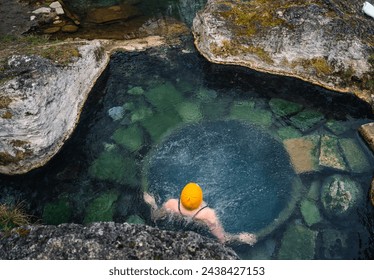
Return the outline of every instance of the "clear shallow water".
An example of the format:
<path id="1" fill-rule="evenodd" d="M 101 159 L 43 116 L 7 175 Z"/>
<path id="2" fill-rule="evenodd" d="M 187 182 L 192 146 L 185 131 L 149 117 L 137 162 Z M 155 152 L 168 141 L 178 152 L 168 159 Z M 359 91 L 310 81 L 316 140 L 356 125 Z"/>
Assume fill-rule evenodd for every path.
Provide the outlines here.
<path id="1" fill-rule="evenodd" d="M 373 228 L 373 210 L 369 203 L 367 195 L 373 170 L 373 157 L 358 135 L 357 128 L 372 119 L 368 106 L 346 95 L 330 92 L 294 79 L 267 75 L 236 67 L 212 65 L 195 53 L 192 43 L 188 41 L 182 48 L 165 48 L 137 54 L 117 54 L 113 56 L 108 70 L 95 87 L 84 110 L 80 124 L 72 137 L 57 156 L 46 166 L 23 176 L 0 176 L 0 202 L 12 203 L 23 200 L 26 210 L 42 223 L 55 224 L 65 222 L 88 223 L 93 221 L 108 220 L 152 223 L 146 206 L 142 200 L 142 190 L 147 186 L 144 182 L 146 166 L 150 155 L 170 139 L 180 140 L 174 132 L 197 127 L 193 131 L 201 129 L 198 123 L 206 124 L 224 121 L 234 121 L 233 127 L 243 128 L 239 123 L 264 131 L 276 139 L 271 148 L 279 147 L 278 152 L 293 154 L 288 161 L 294 163 L 302 183 L 299 189 L 300 197 L 288 220 L 269 233 L 253 248 L 242 246 L 234 249 L 244 258 L 289 258 L 296 259 L 310 258 L 323 259 L 342 258 L 349 259 L 373 257 L 373 244 L 367 228 Z M 337 218 L 326 209 L 320 195 L 326 179 L 334 174 L 355 181 L 363 196 L 347 215 Z M 284 198 L 282 192 L 275 188 L 267 199 Z M 235 204 L 235 182 L 229 200 L 221 200 L 227 205 Z M 217 193 L 210 197 L 207 191 L 206 200 L 213 204 L 219 200 Z M 247 172 L 248 163 L 239 164 L 232 158 L 233 166 L 238 166 Z M 266 154 L 260 161 L 272 164 L 272 155 Z M 270 172 L 256 179 L 265 182 L 274 174 Z M 349 150 L 361 155 L 359 160 L 353 160 Z M 210 172 L 209 164 L 199 171 L 205 174 Z M 241 149 L 254 148 L 244 143 Z M 179 190 L 165 193 L 174 196 Z M 285 172 L 295 175 L 287 166 Z M 239 174 L 237 179 L 240 185 L 243 179 Z M 221 151 L 215 151 L 218 159 Z M 246 150 L 238 156 L 245 156 Z"/>

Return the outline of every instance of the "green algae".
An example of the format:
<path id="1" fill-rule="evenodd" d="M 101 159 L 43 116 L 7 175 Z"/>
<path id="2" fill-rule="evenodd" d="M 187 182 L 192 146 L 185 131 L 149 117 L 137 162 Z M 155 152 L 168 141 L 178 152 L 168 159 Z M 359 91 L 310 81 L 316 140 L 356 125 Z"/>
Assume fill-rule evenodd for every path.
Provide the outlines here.
<path id="1" fill-rule="evenodd" d="M 42 219 L 44 224 L 56 225 L 70 222 L 70 220 L 72 216 L 73 211 L 72 206 L 69 201 L 67 196 L 62 196 L 56 201 L 50 202 L 45 205 L 43 211 Z"/>
<path id="2" fill-rule="evenodd" d="M 104 151 L 92 164 L 89 169 L 89 174 L 94 178 L 102 180 L 106 180 L 122 184 L 127 184 L 134 188 L 137 184 L 136 175 L 137 169 L 136 164 L 134 159 L 129 157 L 122 157 L 118 152 L 114 151 Z"/>
<path id="3" fill-rule="evenodd" d="M 85 211 L 86 212 L 84 220 L 84 224 L 95 222 L 104 221 L 112 221 L 115 208 L 115 203 L 117 200 L 119 195 L 117 190 L 111 190 L 101 194 L 99 197 L 98 197 L 91 201 L 88 205 Z"/>
<path id="4" fill-rule="evenodd" d="M 305 260 L 314 259 L 315 251 L 317 232 L 311 230 L 301 225 L 290 225 L 285 231 L 282 239 L 280 248 L 278 254 L 278 259 L 293 260 Z"/>
<path id="5" fill-rule="evenodd" d="M 295 114 L 299 112 L 303 109 L 303 106 L 297 103 L 278 98 L 273 98 L 269 101 L 269 105 L 274 114 L 280 117 L 288 116 L 291 115 Z"/>
<path id="6" fill-rule="evenodd" d="M 113 140 L 118 144 L 122 146 L 131 152 L 133 152 L 137 151 L 142 147 L 144 138 L 142 129 L 140 128 L 136 125 L 133 125 L 127 128 L 120 128 L 115 131 L 112 137 Z"/>

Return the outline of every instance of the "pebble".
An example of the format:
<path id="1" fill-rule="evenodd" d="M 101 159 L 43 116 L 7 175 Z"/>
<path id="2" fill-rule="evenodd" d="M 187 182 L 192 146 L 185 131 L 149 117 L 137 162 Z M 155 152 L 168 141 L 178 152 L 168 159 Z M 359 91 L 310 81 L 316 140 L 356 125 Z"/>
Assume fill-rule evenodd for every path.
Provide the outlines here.
<path id="1" fill-rule="evenodd" d="M 77 31 L 78 29 L 78 27 L 74 25 L 66 25 L 62 27 L 62 31 L 68 33 L 73 33 Z"/>
<path id="2" fill-rule="evenodd" d="M 45 34 L 52 34 L 57 32 L 60 31 L 61 27 L 50 27 L 46 29 L 43 31 Z"/>
<path id="3" fill-rule="evenodd" d="M 41 13 L 47 14 L 51 12 L 51 8 L 45 7 L 41 7 L 43 8 L 40 8 L 36 10 L 35 10 L 31 13 L 36 14 L 43 14 Z"/>

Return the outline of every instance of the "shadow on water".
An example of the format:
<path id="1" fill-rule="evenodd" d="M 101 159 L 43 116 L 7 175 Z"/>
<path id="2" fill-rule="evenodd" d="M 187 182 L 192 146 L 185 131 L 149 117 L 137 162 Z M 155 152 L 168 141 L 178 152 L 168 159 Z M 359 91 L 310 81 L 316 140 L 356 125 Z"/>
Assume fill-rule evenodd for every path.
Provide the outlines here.
<path id="1" fill-rule="evenodd" d="M 240 67 L 214 65 L 203 59 L 194 49 L 191 39 L 187 38 L 181 47 L 163 47 L 139 53 L 118 53 L 113 55 L 109 66 L 95 85 L 82 112 L 80 121 L 74 133 L 61 150 L 46 166 L 19 176 L 0 176 L 0 203 L 13 203 L 20 200 L 25 201 L 28 212 L 44 223 L 57 224 L 61 222 L 87 223 L 96 220 L 132 221 L 152 224 L 148 209 L 142 200 L 143 167 L 151 150 L 161 146 L 163 137 L 176 129 L 195 122 L 230 120 L 253 122 L 276 138 L 280 129 L 291 127 L 299 137 L 324 134 L 328 129 L 327 124 L 330 120 L 348 125 L 341 136 L 358 142 L 371 168 L 363 172 L 353 173 L 326 168 L 300 175 L 303 185 L 302 195 L 307 195 L 312 184 L 338 172 L 348 176 L 362 184 L 366 199 L 374 164 L 372 155 L 358 137 L 357 127 L 374 119 L 370 106 L 351 95 L 332 92 L 296 79 L 261 73 Z M 348 227 L 325 217 L 321 203 L 317 201 L 323 219 L 307 228 L 306 233 L 319 232 L 316 238 L 314 258 L 324 259 L 339 258 L 371 258 L 373 254 L 373 208 L 369 205 L 360 209 L 361 221 L 353 214 L 348 218 L 353 221 Z M 292 224 L 305 226 L 299 203 L 289 220 L 251 250 L 246 247 L 236 248 L 243 258 L 259 258 L 264 255 L 268 258 L 274 258 L 284 250 L 283 237 Z M 299 104 L 297 107 L 317 112 L 321 117 L 311 127 L 295 126 L 294 118 L 298 113 L 285 117 L 276 116 L 269 106 L 269 100 L 280 99 Z M 113 107 L 124 108 L 118 120 L 113 120 L 107 113 Z M 122 133 L 130 133 L 136 141 L 123 141 Z M 243 104 L 254 111 L 254 115 L 243 114 Z M 170 100 L 169 92 L 180 99 Z M 350 249 L 346 247 L 347 241 L 353 244 Z"/>

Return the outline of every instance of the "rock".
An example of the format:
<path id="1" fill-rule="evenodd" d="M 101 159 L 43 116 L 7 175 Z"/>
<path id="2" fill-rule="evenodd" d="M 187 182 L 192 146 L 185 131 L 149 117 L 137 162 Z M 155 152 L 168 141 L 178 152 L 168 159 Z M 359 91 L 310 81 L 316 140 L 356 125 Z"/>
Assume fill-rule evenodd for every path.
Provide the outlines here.
<path id="1" fill-rule="evenodd" d="M 348 130 L 350 129 L 350 127 L 344 124 L 344 122 L 333 120 L 328 120 L 325 124 L 325 125 L 329 131 L 330 130 L 333 133 L 338 136 L 338 135 L 342 134 Z"/>
<path id="2" fill-rule="evenodd" d="M 57 153 L 63 144 L 69 137 L 77 124 L 81 110 L 90 91 L 106 66 L 109 59 L 107 55 L 97 56 L 98 52 L 102 51 L 100 41 L 90 41 L 77 46 L 80 56 L 66 67 L 57 66 L 52 61 L 35 56 L 12 56 L 8 61 L 8 68 L 16 74 L 14 78 L 0 85 L 0 93 L 11 101 L 7 106 L 12 109 L 13 116 L 9 119 L 0 118 L 0 173 L 11 174 L 18 174 L 27 172 L 32 169 L 44 165 L 51 157 Z M 14 145 L 14 143 L 25 143 L 22 145 Z"/>
<path id="3" fill-rule="evenodd" d="M 305 199 L 301 204 L 300 209 L 305 222 L 308 226 L 309 227 L 314 225 L 315 224 L 319 223 L 322 219 L 318 208 L 315 203 L 309 200 Z"/>
<path id="4" fill-rule="evenodd" d="M 215 100 L 217 97 L 217 92 L 214 90 L 209 89 L 205 88 L 200 88 L 196 94 L 197 99 L 198 99 L 203 102 L 207 102 Z"/>
<path id="5" fill-rule="evenodd" d="M 15 232 L 9 237 L 0 239 L 0 259 L 60 259 L 79 260 L 96 259 L 103 260 L 118 259 L 129 260 L 140 259 L 144 260 L 167 259 L 183 260 L 192 259 L 196 260 L 203 259 L 217 260 L 224 259 L 240 259 L 233 250 L 225 247 L 217 241 L 192 232 L 182 232 L 166 231 L 144 225 L 131 225 L 126 223 L 122 224 L 110 222 L 102 222 L 88 225 L 64 224 L 57 226 L 30 226 L 26 228 L 28 234 L 21 236 Z M 197 250 L 190 250 L 191 246 Z"/>
<path id="6" fill-rule="evenodd" d="M 48 6 L 53 9 L 59 8 L 62 8 L 61 4 L 57 1 L 53 2 Z"/>
<path id="7" fill-rule="evenodd" d="M 346 233 L 341 231 L 339 231 L 332 229 L 325 229 L 322 233 L 322 252 L 325 259 L 333 260 L 340 259 L 344 259 L 344 254 L 349 248 L 348 237 Z"/>
<path id="8" fill-rule="evenodd" d="M 303 106 L 297 103 L 277 98 L 273 98 L 269 101 L 269 105 L 274 114 L 280 117 L 283 117 L 295 114 L 299 112 L 303 109 Z"/>
<path id="9" fill-rule="evenodd" d="M 321 182 L 317 180 L 312 182 L 307 195 L 307 199 L 315 202 L 319 201 L 321 190 Z"/>
<path id="10" fill-rule="evenodd" d="M 51 13 L 51 8 L 46 7 L 42 7 L 36 10 L 32 11 L 33 14 L 47 14 Z"/>
<path id="11" fill-rule="evenodd" d="M 298 138 L 302 137 L 302 135 L 299 130 L 292 128 L 294 127 L 288 126 L 284 126 L 277 130 L 277 134 L 281 140 L 285 140 L 294 138 Z"/>
<path id="12" fill-rule="evenodd" d="M 138 86 L 134 87 L 133 87 L 128 90 L 127 93 L 133 95 L 140 95 L 144 94 L 144 91 L 142 87 Z"/>
<path id="13" fill-rule="evenodd" d="M 57 26 L 53 26 L 55 27 L 50 27 L 46 29 L 43 30 L 43 33 L 46 34 L 51 34 L 59 32 L 61 29 L 61 27 Z"/>
<path id="14" fill-rule="evenodd" d="M 353 92 L 359 97 L 370 103 L 372 99 L 370 95 L 373 91 L 373 75 L 371 57 L 374 49 L 373 45 L 372 20 L 361 13 L 362 3 L 348 0 L 312 1 L 303 1 L 295 0 L 287 1 L 257 0 L 246 1 L 226 0 L 208 0 L 204 10 L 198 12 L 193 22 L 193 31 L 196 46 L 201 54 L 205 56 L 208 60 L 215 63 L 246 66 L 260 71 L 296 77 L 309 82 L 342 92 Z"/>
<path id="15" fill-rule="evenodd" d="M 117 190 L 112 190 L 101 194 L 101 195 L 90 202 L 86 208 L 85 213 L 84 223 L 86 224 L 94 222 L 107 221 L 112 221 L 115 207 L 115 203 L 117 200 L 119 195 Z"/>
<path id="16" fill-rule="evenodd" d="M 321 144 L 319 160 L 319 164 L 324 167 L 334 168 L 333 169 L 346 171 L 348 168 L 345 163 L 343 158 L 339 150 L 338 143 L 338 139 L 332 136 L 326 135 L 325 135 L 321 137 Z"/>
<path id="17" fill-rule="evenodd" d="M 115 131 L 112 137 L 113 140 L 118 144 L 122 146 L 131 152 L 135 152 L 139 150 L 142 147 L 144 138 L 143 133 L 143 131 L 137 125 L 133 125 L 127 128 L 120 128 Z"/>
<path id="18" fill-rule="evenodd" d="M 139 108 L 134 110 L 131 114 L 131 118 L 130 118 L 132 123 L 134 123 L 143 120 L 152 116 L 153 114 L 153 113 L 152 109 L 143 105 Z"/>
<path id="19" fill-rule="evenodd" d="M 115 6 L 96 8 L 89 11 L 88 11 L 86 19 L 87 22 L 97 23 L 98 24 L 107 23 L 115 21 L 124 20 L 140 15 L 140 14 L 138 10 L 135 6 L 129 5 L 115 5 Z"/>
<path id="20" fill-rule="evenodd" d="M 240 101 L 232 103 L 229 119 L 235 119 L 249 122 L 258 125 L 266 127 L 270 127 L 272 123 L 272 116 L 270 112 L 266 110 L 254 108 L 254 104 L 255 105 L 253 101 Z"/>
<path id="21" fill-rule="evenodd" d="M 35 13 L 30 16 L 30 6 L 26 3 L 18 1 L 12 0 L 0 0 L 0 38 L 6 38 L 5 36 L 9 35 L 17 37 L 21 36 L 29 31 L 32 27 L 36 25 L 36 21 L 33 20 L 36 19 Z"/>
<path id="22" fill-rule="evenodd" d="M 266 239 L 264 242 L 256 243 L 254 247 L 249 250 L 248 249 L 248 253 L 244 255 L 240 255 L 243 259 L 250 260 L 271 260 L 273 257 L 274 252 L 276 247 L 276 243 L 275 240 L 271 239 Z"/>
<path id="23" fill-rule="evenodd" d="M 321 200 L 325 213 L 332 219 L 343 219 L 350 214 L 355 211 L 358 205 L 362 202 L 363 196 L 361 185 L 357 182 L 353 180 L 348 177 L 340 175 L 334 175 L 329 177 L 323 182 L 321 192 Z"/>
<path id="24" fill-rule="evenodd" d="M 60 8 L 56 8 L 55 10 L 57 15 L 64 15 L 65 13 L 62 7 Z"/>
<path id="25" fill-rule="evenodd" d="M 309 109 L 305 109 L 296 115 L 290 118 L 292 125 L 299 129 L 303 132 L 305 132 L 311 129 L 320 122 L 324 119 L 324 115 L 316 111 Z"/>
<path id="26" fill-rule="evenodd" d="M 126 221 L 127 223 L 132 224 L 145 224 L 144 220 L 140 217 L 137 215 L 131 215 L 131 217 L 130 215 Z"/>
<path id="27" fill-rule="evenodd" d="M 316 242 L 317 232 L 311 230 L 301 225 L 290 225 L 284 233 L 282 238 L 281 243 L 278 254 L 278 259 L 293 260 L 301 260 L 314 259 Z"/>
<path id="28" fill-rule="evenodd" d="M 181 122 L 182 121 L 179 116 L 177 112 L 173 111 L 167 111 L 169 112 L 161 113 L 157 113 L 150 117 L 145 119 L 140 122 L 147 131 L 155 143 L 158 143 L 165 134 L 169 131 L 176 128 Z"/>
<path id="29" fill-rule="evenodd" d="M 374 206 L 374 179 L 371 184 L 370 193 L 369 195 L 370 199 L 372 205 Z"/>
<path id="30" fill-rule="evenodd" d="M 116 151 L 104 151 L 92 164 L 89 169 L 89 174 L 94 178 L 111 181 L 122 184 L 127 184 L 133 187 L 137 187 L 136 172 L 136 165 L 134 159 L 130 158 L 124 158 L 119 155 Z"/>
<path id="31" fill-rule="evenodd" d="M 343 139 L 339 139 L 339 143 L 341 148 L 343 152 L 343 154 L 349 166 L 351 171 L 355 173 L 363 173 L 371 171 L 372 169 L 365 154 L 359 146 L 354 139 L 349 138 L 345 138 Z"/>
<path id="32" fill-rule="evenodd" d="M 116 106 L 118 107 L 113 107 L 108 110 L 108 115 L 115 121 L 122 119 L 124 115 L 124 108 L 120 106 Z"/>
<path id="33" fill-rule="evenodd" d="M 198 122 L 202 120 L 202 113 L 200 109 L 200 105 L 196 103 L 186 101 L 181 103 L 177 106 L 177 110 L 180 116 L 184 122 Z"/>
<path id="34" fill-rule="evenodd" d="M 64 11 L 62 5 L 57 1 L 53 2 L 48 6 L 51 8 L 55 10 L 58 16 L 59 15 L 63 15 L 64 13 Z"/>
<path id="35" fill-rule="evenodd" d="M 361 135 L 369 146 L 372 151 L 374 151 L 374 122 L 366 124 L 365 124 L 360 127 L 359 130 L 359 131 Z"/>
<path id="36" fill-rule="evenodd" d="M 63 196 L 54 202 L 50 202 L 45 205 L 44 207 L 42 219 L 44 224 L 55 225 L 66 223 L 70 222 L 70 217 L 71 219 L 73 209 L 67 197 L 68 196 Z"/>
<path id="37" fill-rule="evenodd" d="M 290 156 L 291 161 L 295 170 L 295 172 L 299 174 L 308 172 L 317 171 L 319 170 L 318 160 L 319 148 L 318 150 L 319 142 L 319 137 L 315 136 L 308 136 L 304 137 L 286 140 L 282 143 L 284 143 L 286 149 Z"/>
<path id="38" fill-rule="evenodd" d="M 170 83 L 168 82 L 152 88 L 147 92 L 146 93 L 146 98 L 152 105 L 156 107 L 159 112 L 167 111 L 171 109 L 174 109 L 177 104 L 181 103 L 183 99 L 182 94 Z"/>
<path id="39" fill-rule="evenodd" d="M 77 32 L 79 28 L 78 27 L 78 26 L 72 24 L 68 24 L 64 26 L 63 26 L 61 30 L 64 32 L 69 33 L 73 33 Z"/>

